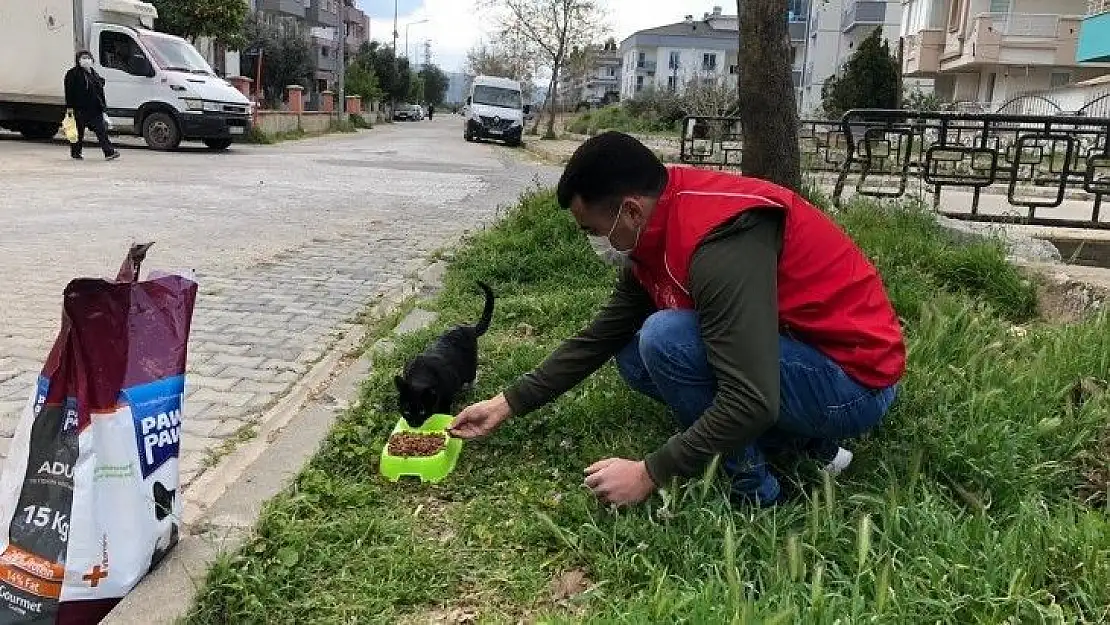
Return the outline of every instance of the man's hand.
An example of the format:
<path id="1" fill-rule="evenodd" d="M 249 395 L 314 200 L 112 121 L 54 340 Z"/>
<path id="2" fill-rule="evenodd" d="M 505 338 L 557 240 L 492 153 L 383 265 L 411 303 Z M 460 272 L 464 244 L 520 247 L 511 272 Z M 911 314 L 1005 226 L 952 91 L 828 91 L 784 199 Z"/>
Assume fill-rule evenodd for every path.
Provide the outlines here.
<path id="1" fill-rule="evenodd" d="M 619 506 L 639 503 L 647 499 L 656 487 L 647 470 L 644 462 L 615 458 L 610 458 L 598 462 L 585 469 L 586 476 L 585 483 L 601 501 Z"/>
<path id="2" fill-rule="evenodd" d="M 469 406 L 459 413 L 448 428 L 448 432 L 452 435 L 464 439 L 472 439 L 486 436 L 492 432 L 511 416 L 511 409 L 503 394 L 499 394 L 494 398 Z"/>

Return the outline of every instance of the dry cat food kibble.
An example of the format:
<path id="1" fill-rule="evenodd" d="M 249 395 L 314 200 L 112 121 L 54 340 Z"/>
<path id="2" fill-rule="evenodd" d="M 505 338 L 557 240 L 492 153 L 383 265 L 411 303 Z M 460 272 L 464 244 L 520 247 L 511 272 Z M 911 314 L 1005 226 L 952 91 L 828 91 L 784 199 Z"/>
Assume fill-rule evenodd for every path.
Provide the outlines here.
<path id="1" fill-rule="evenodd" d="M 430 434 L 408 433 L 401 432 L 390 437 L 388 444 L 388 451 L 390 455 L 401 457 L 424 457 L 437 455 L 446 445 L 446 439 L 444 434 Z"/>

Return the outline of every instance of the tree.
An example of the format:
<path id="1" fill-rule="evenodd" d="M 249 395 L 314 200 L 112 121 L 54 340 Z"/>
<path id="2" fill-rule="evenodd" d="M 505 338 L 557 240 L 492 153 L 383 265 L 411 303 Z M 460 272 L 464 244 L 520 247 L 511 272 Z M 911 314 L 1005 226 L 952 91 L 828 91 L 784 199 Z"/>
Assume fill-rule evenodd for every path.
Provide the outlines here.
<path id="1" fill-rule="evenodd" d="M 306 38 L 295 29 L 284 29 L 255 20 L 248 23 L 245 32 L 246 49 L 241 58 L 241 74 L 249 76 L 256 76 L 258 62 L 262 62 L 262 74 L 261 87 L 264 101 L 267 105 L 275 108 L 282 102 L 285 89 L 288 85 L 297 84 L 308 88 L 313 74 L 312 51 Z"/>
<path id="2" fill-rule="evenodd" d="M 786 0 L 737 0 L 740 24 L 739 83 L 739 109 L 743 140 L 742 169 L 746 175 L 764 179 L 794 190 L 801 188 L 800 152 L 798 141 L 798 118 L 792 74 Z"/>
<path id="3" fill-rule="evenodd" d="M 241 0 L 150 0 L 155 6 L 158 12 L 157 26 L 159 30 L 195 41 L 200 37 L 212 38 L 220 43 L 235 46 L 243 43 L 245 26 L 249 12 L 248 3 Z"/>
<path id="4" fill-rule="evenodd" d="M 542 66 L 551 73 L 546 102 L 548 119 L 545 137 L 554 138 L 555 118 L 559 76 L 569 52 L 576 47 L 584 48 L 596 41 L 603 32 L 603 11 L 596 0 L 487 0 L 488 5 L 497 10 L 502 36 L 518 32 L 538 54 L 537 58 Z M 537 133 L 541 116 L 537 116 L 533 133 Z"/>
<path id="5" fill-rule="evenodd" d="M 441 105 L 445 100 L 450 81 L 449 77 L 437 66 L 433 64 L 429 64 L 419 71 L 419 78 L 423 84 L 423 100 L 434 105 Z"/>
<path id="6" fill-rule="evenodd" d="M 371 68 L 377 79 L 382 93 L 389 99 L 393 101 L 404 101 L 409 97 L 413 81 L 412 74 L 408 59 L 396 58 L 395 52 L 391 47 L 382 45 L 376 41 L 372 41 L 362 47 L 357 58 Z"/>
<path id="7" fill-rule="evenodd" d="M 382 96 L 382 91 L 372 67 L 362 58 L 356 58 L 346 67 L 345 80 L 345 87 L 346 95 L 360 96 L 367 103 L 379 100 Z"/>
<path id="8" fill-rule="evenodd" d="M 534 52 L 534 47 L 518 28 L 511 26 L 499 33 L 496 40 L 489 44 L 482 42 L 473 47 L 467 52 L 466 73 L 472 78 L 479 75 L 494 76 L 509 78 L 521 82 L 524 99 L 529 102 L 534 95 L 534 82 L 538 54 Z"/>
<path id="9" fill-rule="evenodd" d="M 836 118 L 852 108 L 867 108 L 890 109 L 898 108 L 898 99 L 900 87 L 900 76 L 897 59 L 892 56 L 888 42 L 882 39 L 882 28 L 876 28 L 874 32 L 862 41 L 848 61 L 839 77 L 829 79 L 822 89 L 822 103 L 826 114 Z"/>

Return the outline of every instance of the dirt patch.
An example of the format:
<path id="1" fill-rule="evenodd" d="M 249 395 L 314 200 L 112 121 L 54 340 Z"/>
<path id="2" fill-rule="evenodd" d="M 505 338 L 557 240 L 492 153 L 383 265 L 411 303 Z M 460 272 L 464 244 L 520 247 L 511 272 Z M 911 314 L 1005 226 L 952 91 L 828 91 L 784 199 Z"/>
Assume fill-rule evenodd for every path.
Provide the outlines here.
<path id="1" fill-rule="evenodd" d="M 1076 323 L 1101 310 L 1110 296 L 1110 288 L 1091 280 L 1086 280 L 1069 269 L 1054 265 L 1044 265 L 1036 264 L 1022 266 L 1030 278 L 1034 279 L 1037 286 L 1037 308 L 1038 316 L 1045 321 L 1056 324 Z"/>

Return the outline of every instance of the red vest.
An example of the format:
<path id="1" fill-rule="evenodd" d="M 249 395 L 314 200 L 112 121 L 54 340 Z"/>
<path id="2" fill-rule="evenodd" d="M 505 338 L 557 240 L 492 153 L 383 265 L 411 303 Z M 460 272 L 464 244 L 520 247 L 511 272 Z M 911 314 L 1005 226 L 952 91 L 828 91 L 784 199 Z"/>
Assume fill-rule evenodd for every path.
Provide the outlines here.
<path id="1" fill-rule="evenodd" d="M 780 331 L 821 351 L 861 385 L 875 389 L 888 387 L 900 379 L 906 368 L 906 351 L 899 321 L 876 269 L 848 236 L 828 216 L 792 191 L 762 180 L 687 167 L 669 167 L 669 181 L 632 255 L 634 275 L 649 293 L 659 309 L 693 309 L 695 305 L 687 288 L 689 267 L 696 248 L 709 233 L 746 210 L 757 208 L 780 208 L 785 214 L 785 229 L 777 276 Z"/>

